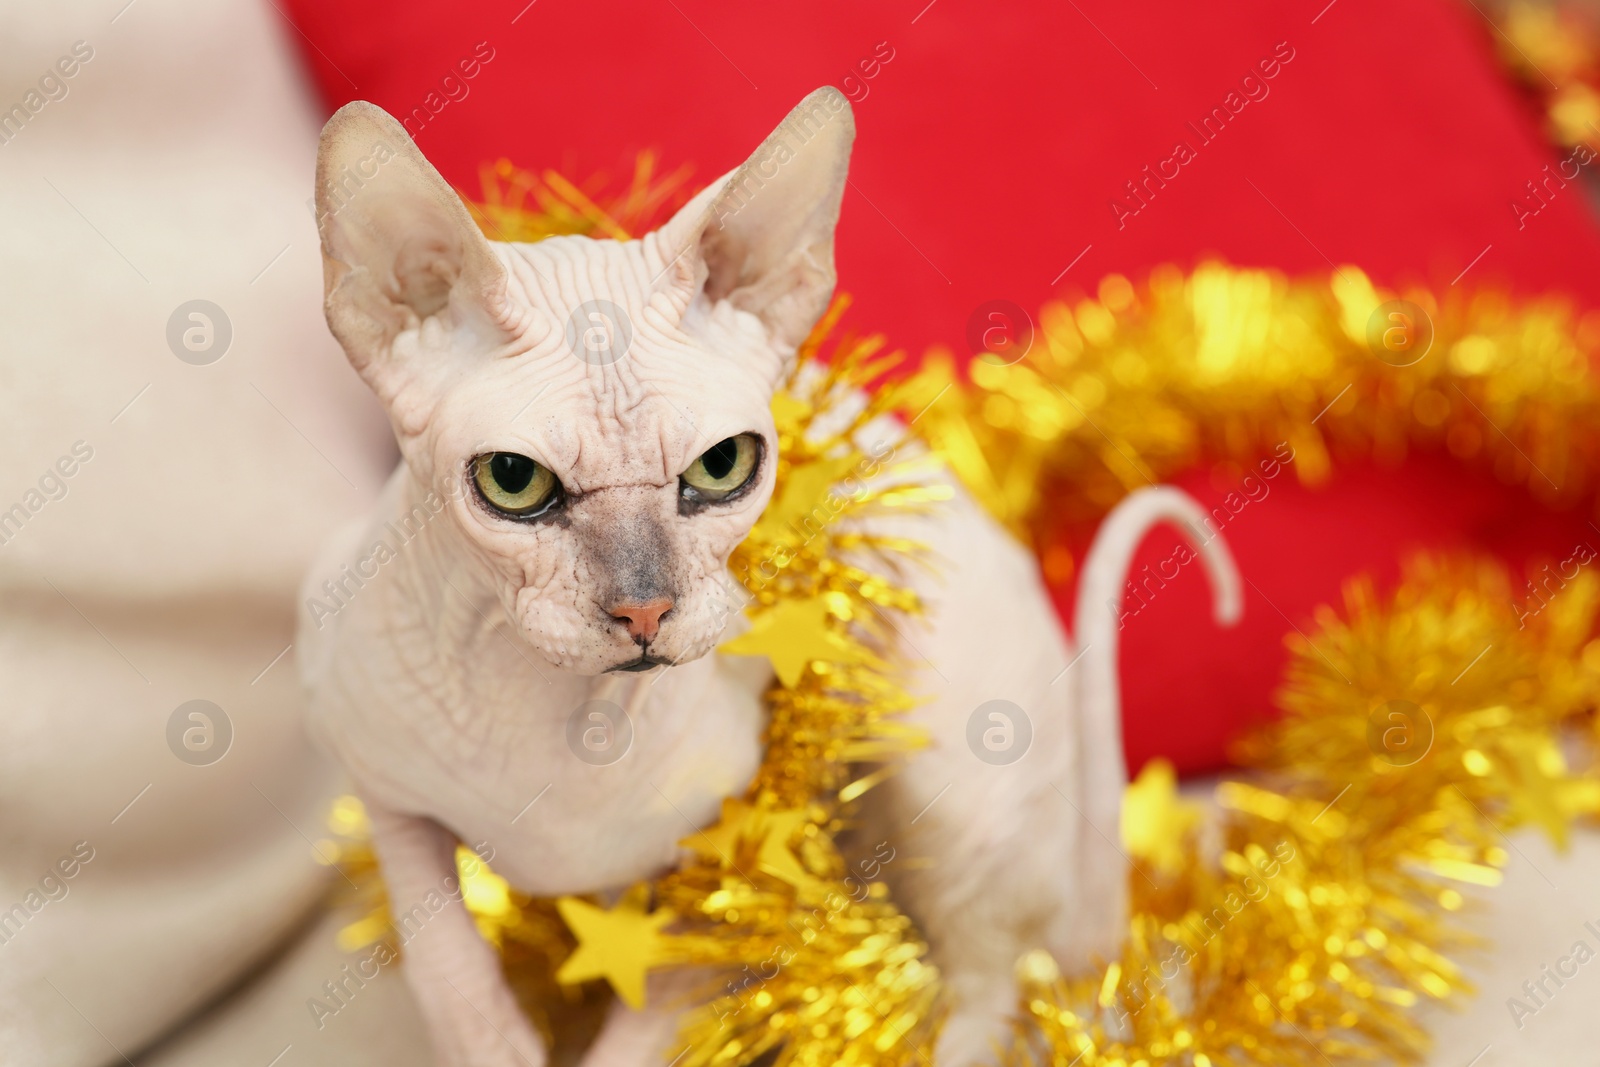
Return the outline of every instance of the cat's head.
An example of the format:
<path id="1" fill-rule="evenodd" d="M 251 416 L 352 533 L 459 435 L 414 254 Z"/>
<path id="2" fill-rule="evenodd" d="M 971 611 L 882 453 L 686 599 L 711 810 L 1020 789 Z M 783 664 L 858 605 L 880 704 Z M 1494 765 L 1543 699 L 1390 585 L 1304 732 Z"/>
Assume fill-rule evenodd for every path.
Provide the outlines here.
<path id="1" fill-rule="evenodd" d="M 632 242 L 561 236 L 530 245 L 490 242 L 394 118 L 363 101 L 342 107 L 324 129 L 318 161 L 317 208 L 324 257 L 327 320 L 357 371 L 383 402 L 415 482 L 443 499 L 449 550 L 463 553 L 494 585 L 525 641 L 558 667 L 585 674 L 691 660 L 713 649 L 728 612 L 726 558 L 752 527 L 770 497 L 777 455 L 769 402 L 835 288 L 833 243 L 854 129 L 849 103 L 833 88 L 809 95 L 742 166 L 708 187 L 656 232 Z"/>

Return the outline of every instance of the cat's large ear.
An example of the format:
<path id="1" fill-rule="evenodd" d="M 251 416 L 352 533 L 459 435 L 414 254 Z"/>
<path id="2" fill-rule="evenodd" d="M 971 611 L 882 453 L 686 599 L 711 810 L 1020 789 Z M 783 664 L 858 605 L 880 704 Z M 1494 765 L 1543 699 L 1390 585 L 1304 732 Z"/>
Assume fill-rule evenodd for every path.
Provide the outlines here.
<path id="1" fill-rule="evenodd" d="M 318 153 L 315 203 L 325 269 L 325 310 L 329 325 L 355 367 L 402 427 L 420 429 L 444 383 L 459 370 L 459 361 L 477 356 L 507 338 L 507 272 L 455 193 L 420 152 L 402 126 L 379 107 L 360 100 L 340 108 L 324 127 Z M 394 344 L 397 335 L 437 317 L 450 344 Z"/>
<path id="2" fill-rule="evenodd" d="M 833 245 L 854 134 L 853 114 L 848 100 L 837 89 L 826 87 L 808 94 L 744 164 L 700 193 L 655 234 L 670 283 L 691 296 L 702 288 L 711 300 L 726 299 L 761 318 L 775 342 L 797 348 L 826 309 L 836 283 Z"/>

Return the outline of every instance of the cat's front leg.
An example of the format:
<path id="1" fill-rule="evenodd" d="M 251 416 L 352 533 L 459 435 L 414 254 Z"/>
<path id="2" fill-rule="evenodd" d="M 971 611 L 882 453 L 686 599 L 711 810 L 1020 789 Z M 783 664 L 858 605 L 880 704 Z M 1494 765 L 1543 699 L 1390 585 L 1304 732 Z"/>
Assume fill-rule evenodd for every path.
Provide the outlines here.
<path id="1" fill-rule="evenodd" d="M 618 1000 L 611 1005 L 600 1033 L 581 1059 L 579 1067 L 659 1067 L 676 1062 L 685 1050 L 680 1034 L 686 1011 L 693 1007 L 695 994 L 704 992 L 708 984 L 708 973 L 695 971 L 672 971 L 650 975 L 647 986 L 647 1005 L 635 1010 Z"/>
<path id="2" fill-rule="evenodd" d="M 455 861 L 456 837 L 431 819 L 387 811 L 369 804 L 374 843 L 388 891 L 392 921 L 403 946 L 403 971 L 429 1032 L 441 1067 L 544 1067 L 548 1056 L 543 1044 L 519 1008 L 502 972 L 498 954 L 480 935 L 462 900 Z"/>

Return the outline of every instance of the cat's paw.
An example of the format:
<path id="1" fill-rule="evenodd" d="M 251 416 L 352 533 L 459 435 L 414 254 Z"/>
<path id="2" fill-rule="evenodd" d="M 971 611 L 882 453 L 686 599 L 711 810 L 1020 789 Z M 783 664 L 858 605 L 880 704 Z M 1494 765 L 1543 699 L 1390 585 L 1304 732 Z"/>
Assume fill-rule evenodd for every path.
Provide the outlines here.
<path id="1" fill-rule="evenodd" d="M 503 1035 L 492 1035 L 493 1041 L 475 1042 L 474 1048 L 457 1050 L 439 1058 L 439 1067 L 547 1067 L 548 1057 L 545 1048 L 530 1031 L 526 1036 L 529 1040 L 520 1041 L 515 1045 Z"/>
<path id="2" fill-rule="evenodd" d="M 958 1007 L 943 1024 L 932 1061 L 939 1067 L 994 1067 L 1001 1062 L 1005 1050 L 1011 1048 L 1016 1033 L 1009 1017 L 991 1009 L 965 1008 Z"/>
<path id="3" fill-rule="evenodd" d="M 432 1012 L 425 1012 L 432 1034 L 438 1067 L 546 1067 L 549 1056 L 542 1040 L 507 993 L 504 1004 L 484 1003 L 481 1010 L 459 997 L 442 1011 L 437 1004 Z"/>

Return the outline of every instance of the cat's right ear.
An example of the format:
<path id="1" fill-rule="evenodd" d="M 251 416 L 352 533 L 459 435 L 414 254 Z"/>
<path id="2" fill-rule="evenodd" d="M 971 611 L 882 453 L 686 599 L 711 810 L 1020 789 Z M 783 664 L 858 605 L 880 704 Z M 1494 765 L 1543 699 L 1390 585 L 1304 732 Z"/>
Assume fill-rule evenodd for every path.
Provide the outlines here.
<path id="1" fill-rule="evenodd" d="M 325 312 L 330 327 L 359 374 L 376 393 L 403 432 L 419 431 L 460 359 L 477 357 L 507 339 L 510 330 L 506 270 L 459 198 L 416 147 L 402 126 L 378 106 L 359 100 L 340 108 L 324 127 L 318 153 L 315 203 L 325 271 Z M 422 326 L 436 318 L 443 330 L 425 329 L 415 343 L 394 344 L 399 334 Z M 449 344 L 427 344 L 429 338 L 448 339 Z"/>

